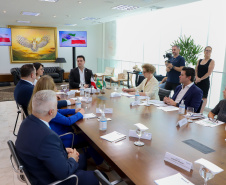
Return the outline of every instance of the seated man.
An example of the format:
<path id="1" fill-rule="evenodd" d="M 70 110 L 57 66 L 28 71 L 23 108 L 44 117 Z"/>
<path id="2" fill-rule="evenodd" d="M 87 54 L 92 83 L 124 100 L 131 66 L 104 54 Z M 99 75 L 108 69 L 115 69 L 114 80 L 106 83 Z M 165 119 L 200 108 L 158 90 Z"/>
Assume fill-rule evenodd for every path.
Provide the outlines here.
<path id="1" fill-rule="evenodd" d="M 17 153 L 30 175 L 33 184 L 49 184 L 55 181 L 64 179 L 73 174 L 78 175 L 78 185 L 99 185 L 98 179 L 94 175 L 93 171 L 86 171 L 82 170 L 87 167 L 86 166 L 83 156 L 78 153 L 75 149 L 67 148 L 65 149 L 63 144 L 61 140 L 57 134 L 53 131 L 51 129 L 49 125 L 49 121 L 55 117 L 57 113 L 57 101 L 55 92 L 50 90 L 43 90 L 38 92 L 33 96 L 32 101 L 32 115 L 28 116 L 22 123 L 20 127 L 15 145 Z M 72 184 L 75 182 L 73 178 L 66 182 L 61 184 Z"/>
<path id="2" fill-rule="evenodd" d="M 77 57 L 77 68 L 71 69 L 69 79 L 69 88 L 72 89 L 79 88 L 80 84 L 83 84 L 85 88 L 86 88 L 90 87 L 91 83 L 91 77 L 93 77 L 93 75 L 92 70 L 90 70 L 84 67 L 85 63 L 85 57 L 81 55 L 80 55 L 78 56 Z"/>
<path id="3" fill-rule="evenodd" d="M 214 119 L 215 115 L 217 115 L 217 120 L 221 121 L 226 123 L 226 86 L 224 92 L 223 90 L 223 95 L 224 99 L 219 102 L 215 107 L 215 108 L 210 111 L 208 115 L 208 117 Z"/>
<path id="4" fill-rule="evenodd" d="M 28 108 L 28 104 L 32 95 L 33 90 L 34 88 L 34 84 L 33 84 L 36 78 L 36 70 L 32 64 L 26 64 L 22 66 L 20 70 L 21 75 L 21 79 L 16 86 L 14 93 L 14 97 L 16 102 L 21 105 L 24 110 L 25 114 L 28 115 L 27 108 Z"/>
<path id="5" fill-rule="evenodd" d="M 173 97 L 172 98 L 172 99 L 168 97 L 164 97 L 164 102 L 167 104 L 179 107 L 179 105 L 183 99 L 184 101 L 185 107 L 192 107 L 194 108 L 194 112 L 196 112 L 200 106 L 202 98 L 203 93 L 201 89 L 197 87 L 194 83 L 195 71 L 193 68 L 187 67 L 183 67 L 181 74 L 179 77 L 180 79 L 180 83 L 182 83 L 183 84 L 176 87 Z"/>

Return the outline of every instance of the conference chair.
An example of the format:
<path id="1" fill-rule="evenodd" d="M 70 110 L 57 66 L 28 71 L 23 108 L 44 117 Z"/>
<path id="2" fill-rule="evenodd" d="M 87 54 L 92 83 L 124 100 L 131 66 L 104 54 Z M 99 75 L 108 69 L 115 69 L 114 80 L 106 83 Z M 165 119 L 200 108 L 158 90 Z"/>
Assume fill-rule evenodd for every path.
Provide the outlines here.
<path id="1" fill-rule="evenodd" d="M 113 77 L 114 75 L 114 69 L 116 69 L 111 67 L 107 67 L 106 66 L 105 71 L 104 73 L 96 73 L 95 76 L 95 82 L 97 77 L 102 77 L 102 83 L 105 76 L 108 76 Z"/>
<path id="2" fill-rule="evenodd" d="M 159 93 L 158 93 L 160 100 L 160 101 L 164 101 L 163 100 L 165 96 L 168 97 L 169 97 L 169 96 L 171 92 L 170 90 L 162 89 L 164 88 L 159 88 Z"/>
<path id="3" fill-rule="evenodd" d="M 94 173 L 94 174 L 98 179 L 101 184 L 102 185 L 114 185 L 119 183 L 122 182 L 122 179 L 113 181 L 114 182 L 109 182 L 106 178 L 99 170 L 95 170 Z"/>
<path id="4" fill-rule="evenodd" d="M 24 111 L 22 106 L 17 103 L 16 102 L 17 106 L 17 116 L 16 121 L 14 127 L 13 133 L 16 137 L 17 135 L 15 132 L 18 120 L 20 113 L 22 116 L 22 120 L 26 118 L 27 116 Z"/>
<path id="5" fill-rule="evenodd" d="M 59 135 L 60 138 L 64 136 L 72 134 L 72 141 L 71 148 L 75 148 L 73 147 L 74 139 L 74 133 L 72 132 L 67 132 L 69 133 L 64 133 L 66 134 Z"/>
<path id="6" fill-rule="evenodd" d="M 128 73 L 127 75 L 128 70 L 123 70 L 123 73 L 119 73 L 118 76 L 119 77 L 111 77 L 110 80 L 110 87 L 111 85 L 112 80 L 114 82 L 118 82 L 118 86 L 120 86 L 120 84 L 122 81 L 124 86 L 124 82 L 128 82 Z M 132 88 L 133 87 L 132 82 L 132 74 L 129 74 L 129 80 L 131 84 Z"/>
<path id="7" fill-rule="evenodd" d="M 14 143 L 10 140 L 7 143 L 9 147 L 11 153 L 10 158 L 11 164 L 14 170 L 17 174 L 18 179 L 22 182 L 28 184 L 26 185 L 31 185 L 33 184 L 30 178 L 29 172 L 27 170 L 24 166 L 22 162 L 17 155 L 16 150 Z M 78 183 L 78 177 L 74 174 L 70 176 L 63 180 L 56 181 L 48 185 L 55 185 L 72 178 L 75 178 L 75 183 L 73 184 L 77 185 Z"/>

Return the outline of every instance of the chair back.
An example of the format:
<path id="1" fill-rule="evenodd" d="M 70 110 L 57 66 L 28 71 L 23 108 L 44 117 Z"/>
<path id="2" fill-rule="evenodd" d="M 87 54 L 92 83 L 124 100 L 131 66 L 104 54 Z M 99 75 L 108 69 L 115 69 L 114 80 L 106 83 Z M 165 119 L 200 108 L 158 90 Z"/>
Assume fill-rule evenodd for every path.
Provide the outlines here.
<path id="1" fill-rule="evenodd" d="M 11 164 L 14 170 L 17 174 L 18 179 L 22 182 L 28 184 L 26 185 L 31 185 L 31 183 L 28 172 L 27 171 L 22 164 L 22 163 L 18 156 L 17 157 L 16 149 L 14 144 L 10 139 L 7 143 L 9 147 L 11 154 L 10 156 Z"/>
<path id="2" fill-rule="evenodd" d="M 169 97 L 169 96 L 171 92 L 170 90 L 162 89 L 164 88 L 159 88 L 159 93 L 158 93 L 160 100 L 160 101 L 164 101 L 163 100 L 165 96 L 168 97 Z"/>
<path id="3" fill-rule="evenodd" d="M 126 77 L 124 73 L 119 73 L 118 75 L 118 79 L 124 79 L 122 80 L 126 79 Z"/>
<path id="4" fill-rule="evenodd" d="M 17 103 L 17 107 L 19 111 L 20 109 L 21 113 L 21 114 L 23 118 L 23 121 L 28 115 L 26 111 L 25 113 L 25 111 L 22 105 L 21 105 Z"/>
<path id="5" fill-rule="evenodd" d="M 113 78 L 114 74 L 114 70 L 115 68 L 110 67 L 106 67 L 105 70 L 104 74 L 107 74 L 108 76 L 112 76 Z"/>
<path id="6" fill-rule="evenodd" d="M 203 101 L 202 99 L 199 107 L 196 112 L 196 113 L 200 113 L 202 107 Z"/>
<path id="7" fill-rule="evenodd" d="M 95 170 L 94 173 L 94 175 L 98 178 L 99 182 L 103 185 L 112 185 L 106 178 L 99 170 Z"/>

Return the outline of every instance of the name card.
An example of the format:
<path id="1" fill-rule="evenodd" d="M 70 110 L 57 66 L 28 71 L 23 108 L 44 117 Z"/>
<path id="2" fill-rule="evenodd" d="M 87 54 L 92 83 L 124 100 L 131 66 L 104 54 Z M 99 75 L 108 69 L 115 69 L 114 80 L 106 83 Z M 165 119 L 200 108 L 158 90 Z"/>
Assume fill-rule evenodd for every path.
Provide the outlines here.
<path id="1" fill-rule="evenodd" d="M 135 123 L 137 124 L 134 124 L 139 130 L 144 131 L 149 130 L 147 129 L 149 128 L 144 125 L 140 123 Z"/>
<path id="2" fill-rule="evenodd" d="M 141 137 L 141 139 L 151 140 L 152 136 L 152 134 L 147 132 L 144 132 Z M 136 134 L 136 130 L 130 130 L 129 133 L 129 137 L 133 137 L 138 138 L 138 135 Z"/>
<path id="3" fill-rule="evenodd" d="M 121 93 L 113 92 L 112 92 L 110 96 L 111 97 L 121 97 Z"/>
<path id="4" fill-rule="evenodd" d="M 164 161 L 166 161 L 179 167 L 189 172 L 193 169 L 193 164 L 190 162 L 184 159 L 172 154 L 168 152 L 166 152 L 164 159 Z"/>
<path id="5" fill-rule="evenodd" d="M 139 104 L 141 102 L 135 101 L 134 101 L 130 103 L 131 106 L 135 106 Z"/>
<path id="6" fill-rule="evenodd" d="M 184 125 L 188 123 L 188 122 L 187 118 L 185 118 L 181 119 L 180 121 L 178 121 L 176 126 L 182 127 Z"/>
<path id="7" fill-rule="evenodd" d="M 113 108 L 105 108 L 104 112 L 105 114 L 108 113 L 112 114 L 113 112 Z M 96 108 L 96 113 L 101 113 L 99 108 Z"/>

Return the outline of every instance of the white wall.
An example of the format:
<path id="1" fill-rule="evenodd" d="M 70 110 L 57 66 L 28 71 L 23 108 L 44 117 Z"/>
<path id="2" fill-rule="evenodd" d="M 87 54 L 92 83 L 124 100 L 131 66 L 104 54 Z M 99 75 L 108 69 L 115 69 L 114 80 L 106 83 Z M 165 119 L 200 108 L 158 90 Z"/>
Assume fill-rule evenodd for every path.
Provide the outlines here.
<path id="1" fill-rule="evenodd" d="M 88 68 L 93 70 L 93 74 L 97 72 L 97 58 L 100 58 L 102 55 L 102 28 L 103 24 L 98 24 L 100 25 L 96 25 L 79 29 L 75 27 L 68 29 L 68 27 L 57 27 L 57 37 L 59 37 L 58 32 L 61 31 L 68 31 L 72 30 L 77 31 L 87 31 L 87 47 L 81 48 L 76 48 L 76 55 L 84 55 L 86 59 L 86 64 L 84 65 Z M 19 64 L 11 64 L 10 61 L 10 56 L 9 47 L 7 46 L 1 46 L 0 49 L 0 74 L 5 73 L 10 73 L 10 69 L 16 67 L 20 67 L 24 64 L 23 63 Z M 72 67 L 72 48 L 66 47 L 59 47 L 59 38 L 58 40 L 58 57 L 61 58 L 65 58 L 67 62 L 67 63 L 62 64 L 63 69 L 64 68 L 65 72 L 69 72 Z M 58 66 L 60 66 L 60 64 L 54 63 L 43 63 L 45 67 Z M 0 26 L 3 27 L 5 26 Z"/>

